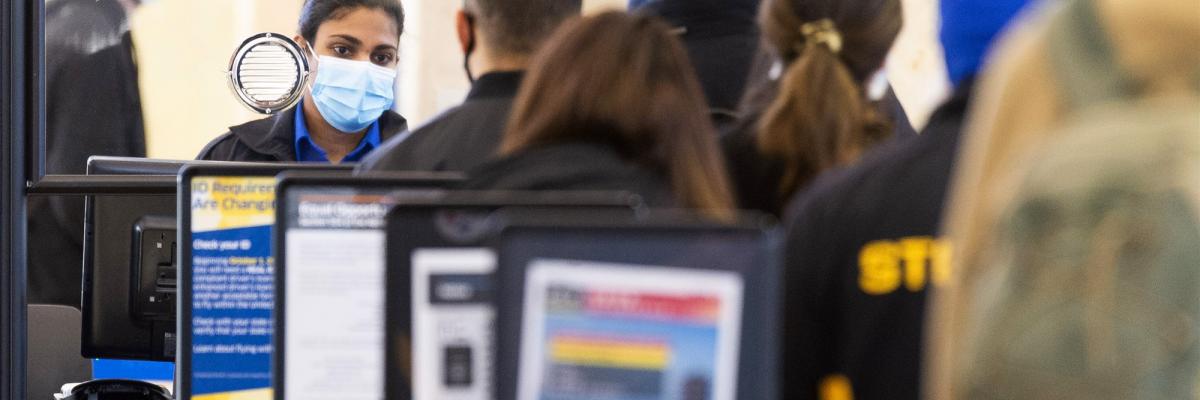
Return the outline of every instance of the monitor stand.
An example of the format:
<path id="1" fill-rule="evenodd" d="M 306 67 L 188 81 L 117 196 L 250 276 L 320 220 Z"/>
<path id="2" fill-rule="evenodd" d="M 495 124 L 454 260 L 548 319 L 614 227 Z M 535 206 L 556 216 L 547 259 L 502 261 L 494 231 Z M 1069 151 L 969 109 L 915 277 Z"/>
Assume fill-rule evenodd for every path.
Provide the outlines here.
<path id="1" fill-rule="evenodd" d="M 168 390 L 156 384 L 144 381 L 120 379 L 99 379 L 81 383 L 70 390 L 70 397 L 66 397 L 62 400 L 171 400 L 172 396 Z"/>

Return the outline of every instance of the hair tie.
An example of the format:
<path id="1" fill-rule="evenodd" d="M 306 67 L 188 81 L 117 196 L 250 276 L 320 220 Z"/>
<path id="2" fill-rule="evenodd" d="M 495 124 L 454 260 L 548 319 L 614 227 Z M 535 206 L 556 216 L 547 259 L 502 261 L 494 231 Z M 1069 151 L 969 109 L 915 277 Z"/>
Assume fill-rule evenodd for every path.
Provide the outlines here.
<path id="1" fill-rule="evenodd" d="M 832 20 L 827 18 L 802 24 L 799 30 L 805 40 L 805 45 L 813 44 L 818 45 L 823 45 L 835 54 L 839 53 L 842 48 L 842 36 L 837 30 Z"/>

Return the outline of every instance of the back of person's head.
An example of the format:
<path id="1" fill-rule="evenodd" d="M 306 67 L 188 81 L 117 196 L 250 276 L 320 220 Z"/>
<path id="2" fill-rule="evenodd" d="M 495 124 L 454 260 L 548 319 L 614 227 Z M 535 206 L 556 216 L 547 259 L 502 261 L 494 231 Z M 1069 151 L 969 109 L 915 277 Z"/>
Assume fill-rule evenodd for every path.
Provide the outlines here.
<path id="1" fill-rule="evenodd" d="M 784 65 L 777 95 L 760 120 L 758 142 L 760 152 L 784 162 L 785 169 L 778 194 L 787 198 L 822 170 L 852 161 L 867 147 L 887 136 L 892 129 L 868 101 L 863 83 L 882 67 L 902 24 L 900 0 L 766 0 L 759 15 L 763 35 Z"/>
<path id="2" fill-rule="evenodd" d="M 630 2 L 630 10 L 652 14 L 662 18 L 672 25 L 686 28 L 687 33 L 721 34 L 729 30 L 741 30 L 747 27 L 753 28 L 755 24 L 755 16 L 761 0 L 723 0 L 719 1 L 705 0 L 653 0 L 653 1 Z"/>
<path id="3" fill-rule="evenodd" d="M 656 15 L 672 25 L 680 36 L 691 59 L 709 106 L 718 120 L 735 118 L 739 102 L 744 93 L 754 60 L 758 54 L 760 41 L 755 17 L 761 0 L 655 0 L 630 4 L 631 11 Z"/>
<path id="4" fill-rule="evenodd" d="M 533 53 L 555 30 L 565 20 L 580 15 L 582 7 L 582 0 L 464 0 L 464 9 L 475 18 L 479 28 L 483 33 L 485 45 L 494 52 L 509 55 L 527 55 Z"/>
<path id="5" fill-rule="evenodd" d="M 948 75 L 952 84 L 957 85 L 974 76 L 980 68 L 985 55 L 998 34 L 1023 7 L 1028 0 L 942 0 L 940 4 L 941 23 L 940 32 L 940 39 L 943 46 Z"/>
<path id="6" fill-rule="evenodd" d="M 619 12 L 607 12 L 568 23 L 538 51 L 514 107 L 512 118 L 501 147 L 501 154 L 510 154 L 534 147 L 569 142 L 592 142 L 610 146 L 625 159 L 660 174 L 669 181 L 676 196 L 683 206 L 703 210 L 713 216 L 727 216 L 732 202 L 716 140 L 699 88 L 682 46 L 666 25 L 650 16 L 635 16 Z"/>
<path id="7" fill-rule="evenodd" d="M 320 25 L 329 20 L 335 20 L 358 8 L 366 8 L 376 10 L 381 10 L 391 18 L 396 25 L 398 37 L 404 30 L 405 14 L 399 0 L 306 0 L 302 7 L 299 20 L 300 35 L 310 44 L 315 43 L 315 38 Z"/>

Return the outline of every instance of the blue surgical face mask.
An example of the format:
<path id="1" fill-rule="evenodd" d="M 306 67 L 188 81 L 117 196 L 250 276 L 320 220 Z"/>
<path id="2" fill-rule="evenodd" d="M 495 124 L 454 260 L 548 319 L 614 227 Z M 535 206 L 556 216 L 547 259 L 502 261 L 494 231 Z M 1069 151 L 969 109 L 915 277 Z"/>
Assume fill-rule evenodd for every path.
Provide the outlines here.
<path id="1" fill-rule="evenodd" d="M 364 130 L 374 122 L 386 111 L 392 107 L 394 100 L 394 83 L 397 75 L 394 70 L 378 66 L 365 61 L 353 61 L 327 56 L 319 56 L 318 71 L 311 85 L 312 97 L 315 105 L 326 122 L 341 132 L 349 134 Z"/>

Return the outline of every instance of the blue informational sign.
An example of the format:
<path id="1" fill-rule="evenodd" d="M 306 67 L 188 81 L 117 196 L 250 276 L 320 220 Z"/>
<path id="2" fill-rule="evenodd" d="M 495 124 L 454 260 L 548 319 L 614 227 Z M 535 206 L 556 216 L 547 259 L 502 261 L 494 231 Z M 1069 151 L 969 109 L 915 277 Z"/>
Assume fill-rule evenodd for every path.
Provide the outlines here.
<path id="1" fill-rule="evenodd" d="M 271 235 L 275 212 L 275 179 L 271 177 L 194 177 L 191 182 L 191 243 L 185 244 L 191 246 L 191 319 L 183 324 L 191 333 L 190 348 L 190 398 L 198 400 L 255 399 L 271 399 L 271 359 L 273 326 L 272 311 L 274 304 Z"/>

